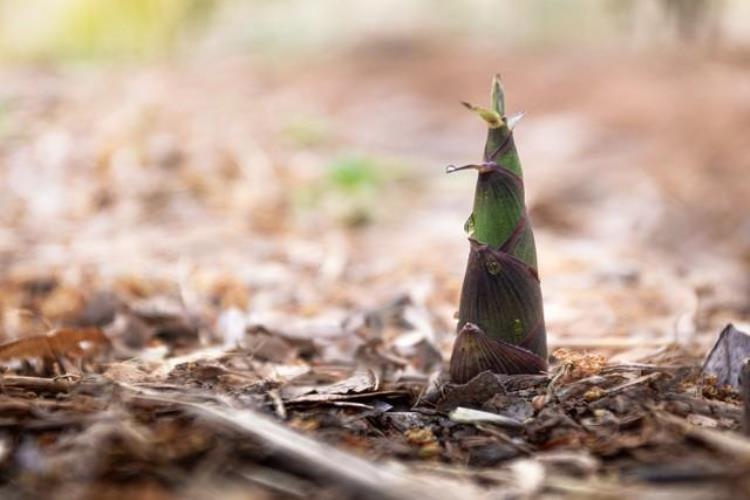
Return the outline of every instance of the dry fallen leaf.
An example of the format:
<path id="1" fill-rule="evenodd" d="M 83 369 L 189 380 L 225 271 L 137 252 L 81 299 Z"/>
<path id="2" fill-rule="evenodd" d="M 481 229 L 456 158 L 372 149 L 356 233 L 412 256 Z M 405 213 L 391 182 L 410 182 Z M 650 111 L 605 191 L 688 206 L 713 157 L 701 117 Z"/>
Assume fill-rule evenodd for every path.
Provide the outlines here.
<path id="1" fill-rule="evenodd" d="M 55 360 L 59 357 L 82 358 L 94 352 L 98 352 L 109 347 L 111 343 L 101 329 L 93 327 L 85 328 L 66 328 L 53 330 L 44 335 L 25 338 L 13 341 L 0 345 L 0 361 L 6 361 L 17 359 L 37 358 L 45 360 Z"/>

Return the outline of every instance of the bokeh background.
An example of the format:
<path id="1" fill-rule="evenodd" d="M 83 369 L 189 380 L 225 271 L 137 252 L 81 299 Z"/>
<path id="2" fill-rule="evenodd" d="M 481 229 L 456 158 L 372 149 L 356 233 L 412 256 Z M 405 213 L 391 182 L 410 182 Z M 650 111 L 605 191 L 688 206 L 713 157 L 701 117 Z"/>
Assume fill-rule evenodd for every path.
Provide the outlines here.
<path id="1" fill-rule="evenodd" d="M 726 322 L 750 318 L 750 155 L 750 4 L 741 0 L 528 1 L 160 0 L 0 0 L 0 331 L 6 340 L 38 332 L 41 323 L 75 322 L 105 293 L 131 301 L 159 299 L 161 308 L 182 308 L 202 317 L 201 342 L 230 342 L 246 326 L 257 324 L 314 337 L 342 334 L 353 315 L 408 300 L 421 313 L 409 323 L 410 337 L 390 332 L 399 350 L 425 338 L 448 354 L 468 246 L 462 228 L 472 203 L 474 175 L 444 175 L 446 164 L 479 161 L 486 127 L 458 104 L 461 99 L 485 105 L 493 73 L 502 73 L 510 110 L 528 113 L 516 131 L 537 238 L 551 345 L 607 350 L 612 356 L 634 359 L 673 344 L 702 353 Z"/>

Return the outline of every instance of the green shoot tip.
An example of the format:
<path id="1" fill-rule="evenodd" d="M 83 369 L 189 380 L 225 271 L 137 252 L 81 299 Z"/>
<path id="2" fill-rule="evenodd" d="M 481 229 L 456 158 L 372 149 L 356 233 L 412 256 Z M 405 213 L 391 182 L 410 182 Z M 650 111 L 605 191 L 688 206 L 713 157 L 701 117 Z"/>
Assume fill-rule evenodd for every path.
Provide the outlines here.
<path id="1" fill-rule="evenodd" d="M 493 77 L 491 95 L 491 106 L 492 110 L 500 116 L 503 116 L 505 113 L 505 106 L 504 89 L 502 85 L 501 80 L 499 73 Z"/>

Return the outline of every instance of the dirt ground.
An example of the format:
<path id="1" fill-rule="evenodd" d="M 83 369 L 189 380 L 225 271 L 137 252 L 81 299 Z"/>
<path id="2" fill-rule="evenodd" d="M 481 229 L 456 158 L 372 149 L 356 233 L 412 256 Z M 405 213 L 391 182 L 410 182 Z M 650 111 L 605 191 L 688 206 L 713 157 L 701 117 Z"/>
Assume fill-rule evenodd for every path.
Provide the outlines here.
<path id="1" fill-rule="evenodd" d="M 737 393 L 701 378 L 699 366 L 723 326 L 750 321 L 750 160 L 744 150 L 750 126 L 750 57 L 741 53 L 611 52 L 604 50 L 514 51 L 389 42 L 371 44 L 320 60 L 263 61 L 240 57 L 111 67 L 3 67 L 0 74 L 0 329 L 4 343 L 37 338 L 54 328 L 70 328 L 42 340 L 0 347 L 5 373 L 0 401 L 0 489 L 4 496 L 175 498 L 216 496 L 244 498 L 362 496 L 403 498 L 556 496 L 729 497 L 747 489 L 748 442 L 739 438 L 742 405 Z M 446 165 L 480 159 L 485 125 L 457 105 L 463 99 L 484 105 L 492 73 L 502 72 L 511 110 L 528 113 L 514 133 L 524 167 L 527 201 L 536 233 L 550 347 L 557 352 L 549 375 L 515 378 L 483 375 L 463 387 L 444 385 L 440 375 L 451 351 L 459 293 L 468 247 L 462 228 L 471 206 L 473 175 L 444 175 Z"/>

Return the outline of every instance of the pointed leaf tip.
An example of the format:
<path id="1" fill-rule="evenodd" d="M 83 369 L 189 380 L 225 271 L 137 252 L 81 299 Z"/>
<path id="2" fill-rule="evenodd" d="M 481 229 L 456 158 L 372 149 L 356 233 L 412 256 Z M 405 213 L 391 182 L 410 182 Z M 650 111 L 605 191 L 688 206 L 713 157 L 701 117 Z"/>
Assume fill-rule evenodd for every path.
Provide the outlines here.
<path id="1" fill-rule="evenodd" d="M 505 102 L 504 89 L 501 82 L 500 75 L 496 74 L 493 79 L 492 83 L 491 98 L 491 109 L 495 112 L 502 117 L 505 113 Z"/>
<path id="2" fill-rule="evenodd" d="M 522 120 L 526 113 L 524 112 L 519 112 L 507 118 L 506 120 L 509 130 L 513 130 L 518 123 Z"/>

